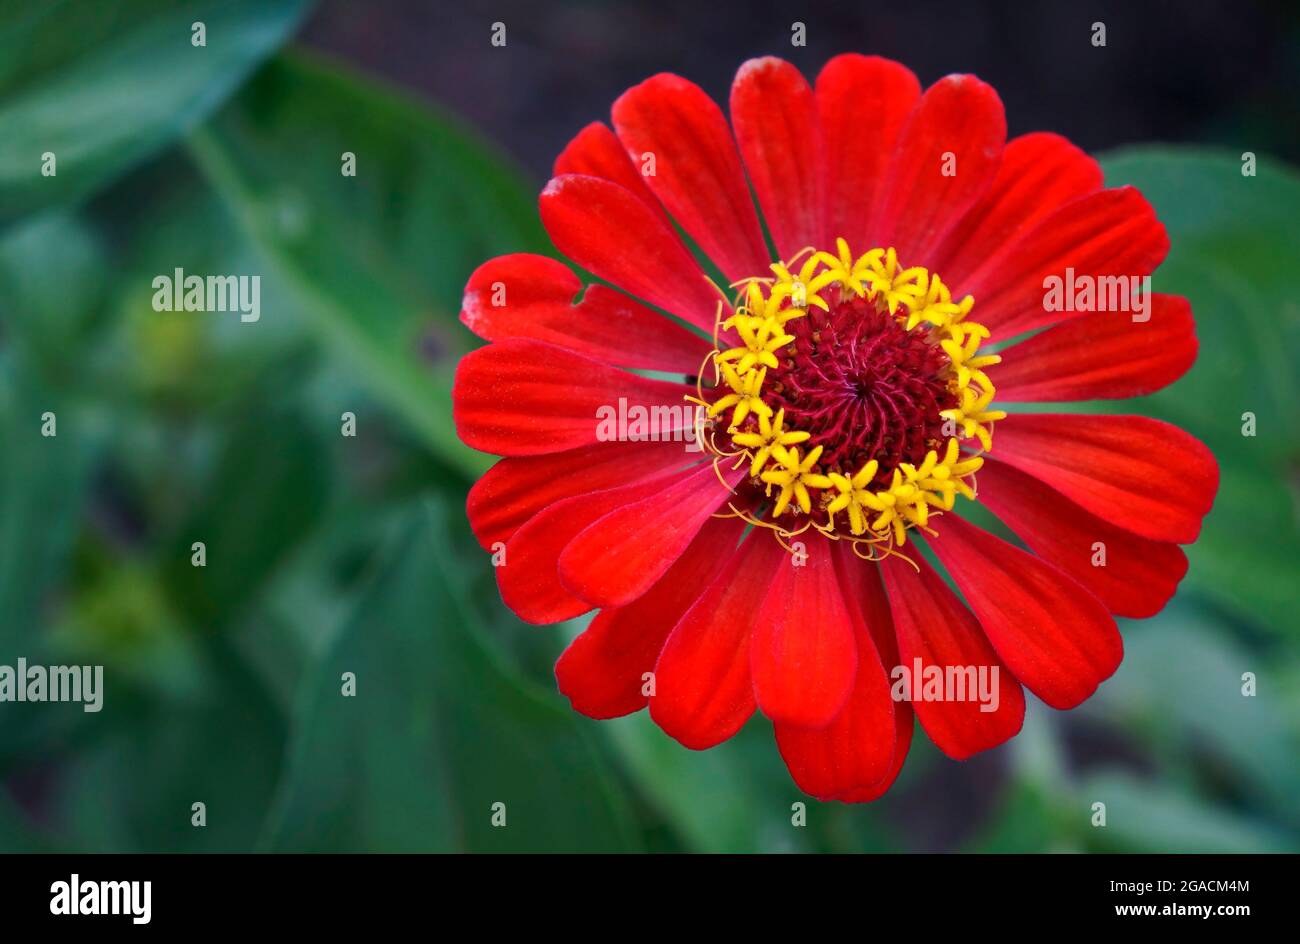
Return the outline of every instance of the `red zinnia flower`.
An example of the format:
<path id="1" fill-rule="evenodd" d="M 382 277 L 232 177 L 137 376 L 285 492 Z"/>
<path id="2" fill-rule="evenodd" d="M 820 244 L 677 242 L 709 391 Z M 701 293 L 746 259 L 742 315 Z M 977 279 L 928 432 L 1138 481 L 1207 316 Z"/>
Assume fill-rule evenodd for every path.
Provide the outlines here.
<path id="1" fill-rule="evenodd" d="M 1164 259 L 1169 242 L 1149 203 L 1133 188 L 1104 189 L 1098 164 L 1060 136 L 1037 132 L 1006 141 L 1003 109 L 995 90 L 972 76 L 947 76 L 923 93 L 910 70 L 884 59 L 847 55 L 831 60 L 811 87 L 792 65 L 769 57 L 744 64 L 731 91 L 732 125 L 697 85 L 663 73 L 628 91 L 613 105 L 613 130 L 594 122 L 562 152 L 539 202 L 542 220 L 558 250 L 605 283 L 586 287 L 566 264 L 535 255 L 500 256 L 470 276 L 461 319 L 490 344 L 463 358 L 453 392 L 457 432 L 469 446 L 504 457 L 470 491 L 467 514 L 484 548 L 505 548 L 497 579 L 503 600 L 525 621 L 544 624 L 602 610 L 557 662 L 559 687 L 581 713 L 606 719 L 642 709 L 684 746 L 705 749 L 731 737 L 758 708 L 774 722 L 779 749 L 799 787 L 817 797 L 859 802 L 881 796 L 897 775 L 912 739 L 912 711 L 942 751 L 961 759 L 1015 736 L 1025 713 L 1022 685 L 1056 709 L 1079 705 L 1119 666 L 1123 648 L 1113 615 L 1148 617 L 1165 605 L 1188 566 L 1180 545 L 1194 541 L 1217 488 L 1217 463 L 1203 444 L 1174 426 L 1142 416 L 1003 412 L 1009 402 L 1123 399 L 1169 385 L 1193 364 L 1197 347 L 1189 304 L 1180 296 L 1127 294 Z M 979 500 L 1023 541 L 1028 551 L 948 513 Z M 659 422 L 608 442 L 612 415 Z M 732 284 L 726 292 L 707 277 L 678 227 Z M 960 597 L 916 549 L 925 544 L 950 573 Z M 1102 309 L 1106 299 L 1134 302 L 1141 315 Z"/>

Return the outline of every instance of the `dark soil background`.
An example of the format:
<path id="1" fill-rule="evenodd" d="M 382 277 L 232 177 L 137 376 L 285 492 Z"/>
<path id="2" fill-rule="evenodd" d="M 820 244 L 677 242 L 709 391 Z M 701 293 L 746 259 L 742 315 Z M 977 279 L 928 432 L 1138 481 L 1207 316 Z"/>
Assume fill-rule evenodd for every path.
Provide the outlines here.
<path id="1" fill-rule="evenodd" d="M 994 85 L 1005 102 L 1011 134 L 1055 130 L 1092 152 L 1140 141 L 1201 142 L 1300 160 L 1300 104 L 1290 92 L 1300 78 L 1300 3 L 1196 2 L 842 2 L 807 0 L 601 2 L 597 0 L 498 0 L 457 3 L 413 0 L 326 0 L 302 34 L 305 41 L 454 111 L 514 155 L 538 180 L 548 176 L 552 160 L 576 130 L 593 119 L 607 120 L 611 102 L 624 90 L 657 71 L 672 71 L 694 80 L 724 104 L 735 69 L 748 57 L 771 54 L 792 60 L 811 78 L 830 56 L 849 51 L 893 57 L 914 69 L 925 86 L 950 72 L 971 72 Z M 507 46 L 490 46 L 492 22 L 506 24 Z M 806 24 L 806 47 L 791 47 L 791 23 Z M 1095 22 L 1106 24 L 1106 47 L 1091 45 Z"/>

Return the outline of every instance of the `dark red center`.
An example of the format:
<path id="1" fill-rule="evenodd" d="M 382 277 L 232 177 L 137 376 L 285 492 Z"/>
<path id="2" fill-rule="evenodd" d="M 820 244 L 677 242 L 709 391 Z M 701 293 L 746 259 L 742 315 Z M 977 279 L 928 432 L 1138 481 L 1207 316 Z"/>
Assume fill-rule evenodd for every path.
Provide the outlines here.
<path id="1" fill-rule="evenodd" d="M 837 300 L 831 291 L 829 312 L 811 306 L 808 315 L 788 322 L 785 330 L 796 339 L 779 353 L 780 365 L 768 371 L 762 397 L 774 409 L 785 408 L 785 429 L 808 431 L 812 438 L 801 451 L 820 445 L 825 448 L 819 464 L 824 471 L 855 472 L 871 459 L 880 461 L 879 484 L 884 485 L 900 462 L 921 463 L 929 450 L 940 447 L 946 439 L 939 411 L 957 406 L 958 399 L 940 373 L 948 359 L 940 347 L 930 342 L 926 325 L 907 332 L 896 317 L 879 312 L 873 302 L 853 296 Z"/>

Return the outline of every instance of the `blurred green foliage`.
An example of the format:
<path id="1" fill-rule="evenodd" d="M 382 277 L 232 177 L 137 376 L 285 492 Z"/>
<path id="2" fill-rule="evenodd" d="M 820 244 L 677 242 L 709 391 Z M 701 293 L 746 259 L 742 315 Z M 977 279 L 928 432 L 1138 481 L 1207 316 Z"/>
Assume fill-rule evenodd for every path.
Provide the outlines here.
<path id="1" fill-rule="evenodd" d="M 447 391 L 457 358 L 475 342 L 455 321 L 465 277 L 482 259 L 506 251 L 546 251 L 530 184 L 451 117 L 327 62 L 277 50 L 304 12 L 300 2 L 49 4 L 0 13 L 0 665 L 28 660 L 105 664 L 105 710 L 87 714 L 77 705 L 0 704 L 0 850 L 642 850 L 759 851 L 958 849 L 973 851 L 1293 850 L 1300 846 L 1300 643 L 1294 613 L 1298 567 L 1296 372 L 1300 322 L 1289 286 L 1300 224 L 1300 181 L 1264 158 L 1256 178 L 1242 177 L 1238 156 L 1143 148 L 1105 161 L 1110 184 L 1137 183 L 1156 205 L 1175 246 L 1155 288 L 1189 295 L 1199 320 L 1202 360 L 1179 384 L 1131 408 L 1181 423 L 1216 449 L 1225 483 L 1178 599 L 1156 620 L 1124 624 L 1127 660 L 1093 700 L 1068 716 L 1032 704 L 1023 735 L 996 751 L 957 765 L 919 737 L 898 786 L 869 808 L 814 804 L 791 784 L 762 720 L 707 754 L 681 749 L 640 716 L 600 724 L 575 715 L 555 692 L 549 664 L 578 627 L 526 628 L 499 605 L 487 560 L 466 534 L 463 495 L 486 461 L 455 440 Z M 151 310 L 152 277 L 174 270 L 262 275 L 262 320 Z M 190 22 L 207 20 L 207 49 L 190 46 Z M 1108 803 L 1108 828 L 1090 827 L 1091 803 Z M 38 173 L 45 150 L 60 155 L 56 178 Z M 1259 696 L 1241 697 L 1241 673 L 1256 673 Z M 192 541 L 206 542 L 207 567 L 190 566 Z M 1256 413 L 1259 436 L 1242 437 L 1239 415 Z M 793 803 L 808 802 L 808 826 L 791 826 Z M 44 412 L 57 414 L 58 436 L 40 436 Z M 191 827 L 192 803 L 206 803 L 207 826 Z M 339 435 L 344 412 L 356 414 L 357 437 Z M 490 825 L 496 802 L 506 803 L 507 829 Z M 356 177 L 339 173 L 344 151 L 356 155 Z M 356 697 L 344 697 L 345 672 L 355 674 Z"/>

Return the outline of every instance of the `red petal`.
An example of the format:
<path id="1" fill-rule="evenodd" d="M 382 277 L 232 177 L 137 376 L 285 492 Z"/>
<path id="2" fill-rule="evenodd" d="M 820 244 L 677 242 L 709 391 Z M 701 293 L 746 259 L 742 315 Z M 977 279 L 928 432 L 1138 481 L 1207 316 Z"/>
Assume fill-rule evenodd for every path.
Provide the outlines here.
<path id="1" fill-rule="evenodd" d="M 939 535 L 929 542 L 965 597 L 1000 658 L 1030 690 L 1050 706 L 1064 710 L 1083 702 L 1118 667 L 1123 655 L 1122 641 L 1112 617 L 1097 598 L 1056 567 L 952 515 L 946 515 L 935 525 Z"/>
<path id="2" fill-rule="evenodd" d="M 816 80 L 817 109 L 824 143 L 825 171 L 825 232 L 818 245 L 830 248 L 838 237 L 846 239 L 854 251 L 865 252 L 870 246 L 871 212 L 899 132 L 920 96 L 920 85 L 913 72 L 891 60 L 845 53 L 828 61 Z"/>
<path id="3" fill-rule="evenodd" d="M 854 628 L 830 553 L 830 542 L 819 537 L 807 540 L 806 557 L 789 556 L 785 566 L 777 568 L 756 621 L 751 649 L 751 669 L 757 701 L 764 714 L 774 721 L 802 727 L 824 727 L 841 711 L 853 686 L 857 667 L 857 649 Z"/>
<path id="4" fill-rule="evenodd" d="M 743 531 L 742 518 L 715 518 L 705 524 L 685 552 L 648 592 L 626 607 L 603 610 L 562 654 L 555 667 L 559 690 L 568 697 L 574 709 L 590 717 L 603 719 L 623 716 L 647 706 L 644 675 L 652 671 L 668 635 L 683 614 L 707 588 L 733 552 Z"/>
<path id="5" fill-rule="evenodd" d="M 707 279 L 695 259 L 660 214 L 626 188 L 603 179 L 578 175 L 568 175 L 552 179 L 540 195 L 539 206 L 542 222 L 557 248 L 582 268 L 636 296 L 712 333 L 721 296 Z"/>
<path id="6" fill-rule="evenodd" d="M 739 69 L 731 91 L 730 108 L 737 141 L 772 239 L 782 259 L 788 259 L 805 246 L 821 244 L 822 159 L 814 94 L 807 81 L 794 66 L 773 56 L 749 60 Z"/>
<path id="7" fill-rule="evenodd" d="M 1020 136 L 1008 142 L 997 175 L 990 190 L 947 236 L 935 254 L 935 267 L 949 286 L 961 284 L 983 261 L 1023 234 L 1049 213 L 1073 199 L 1100 190 L 1104 177 L 1097 162 L 1064 138 L 1051 133 L 1037 132 Z"/>
<path id="8" fill-rule="evenodd" d="M 652 415 L 667 418 L 668 429 L 659 428 L 659 436 L 678 436 L 678 431 L 695 429 L 693 409 L 683 398 L 696 393 L 693 387 L 650 379 L 614 368 L 562 348 L 529 339 L 511 339 L 490 344 L 467 354 L 458 365 L 452 392 L 453 415 L 459 437 L 472 448 L 499 455 L 532 455 L 556 452 L 597 443 L 604 432 L 603 417 L 619 415 L 621 399 L 626 401 L 626 411 L 669 407 L 671 411 Z"/>
<path id="9" fill-rule="evenodd" d="M 975 299 L 974 319 L 992 329 L 996 337 L 1006 338 L 1084 313 L 1047 309 L 1049 278 L 1077 280 L 1110 277 L 1138 278 L 1152 273 L 1167 255 L 1169 241 L 1150 204 L 1134 188 L 1128 187 L 1097 192 L 1068 203 L 1044 218 L 1018 240 L 1006 244 L 969 277 L 954 285 L 954 295 L 972 294 Z"/>
<path id="10" fill-rule="evenodd" d="M 593 122 L 580 131 L 555 160 L 552 176 L 576 174 L 602 178 L 621 185 L 640 198 L 660 216 L 671 230 L 671 221 L 658 199 L 649 189 L 642 174 L 632 162 L 620 141 L 610 128 L 601 122 Z"/>
<path id="11" fill-rule="evenodd" d="M 1188 568 L 1187 557 L 1176 544 L 1149 540 L 1102 521 L 1042 482 L 1001 462 L 987 461 L 978 474 L 979 500 L 1016 532 L 1034 552 L 1063 570 L 1098 596 L 1113 614 L 1134 618 L 1146 618 L 1160 611 L 1173 594 Z M 1097 541 L 1104 545 L 1105 566 L 1093 566 Z"/>
<path id="12" fill-rule="evenodd" d="M 592 523 L 615 509 L 641 500 L 645 495 L 671 488 L 694 473 L 690 469 L 665 474 L 646 481 L 579 495 L 556 502 L 529 520 L 506 543 L 504 564 L 495 570 L 502 601 L 523 621 L 538 624 L 551 623 L 574 617 L 592 609 L 591 604 L 571 594 L 559 580 L 558 557 L 569 541 Z"/>
<path id="13" fill-rule="evenodd" d="M 884 670 L 899 664 L 899 654 L 890 606 L 876 565 L 860 561 L 851 548 L 841 543 L 837 548 L 836 563 L 842 574 L 852 574 L 855 567 L 860 571 L 865 568 L 867 576 L 860 593 L 845 593 L 849 607 L 860 606 L 861 618 L 870 632 Z M 910 703 L 892 701 L 895 724 L 892 732 L 893 754 L 889 769 L 882 779 L 868 785 L 853 787 L 836 795 L 835 799 L 848 803 L 870 802 L 884 795 L 896 780 L 905 762 L 914 734 L 914 714 Z M 845 586 L 854 586 L 850 581 Z"/>
<path id="14" fill-rule="evenodd" d="M 653 155 L 656 172 L 644 179 L 681 227 L 732 281 L 766 272 L 770 259 L 731 133 L 721 109 L 696 85 L 676 75 L 661 73 L 628 90 L 612 105 L 613 126 L 635 164 Z"/>
<path id="15" fill-rule="evenodd" d="M 719 473 L 711 463 L 705 463 L 673 486 L 649 493 L 645 499 L 612 512 L 595 521 L 570 541 L 559 558 L 560 580 L 571 592 L 598 607 L 624 606 L 645 593 L 681 555 L 701 527 L 732 494 L 730 490 L 747 474 L 744 468 Z"/>
<path id="16" fill-rule="evenodd" d="M 944 236 L 987 191 L 996 176 L 1006 140 L 1006 125 L 1002 103 L 993 88 L 970 75 L 950 75 L 928 88 L 903 127 L 883 188 L 877 193 L 872 246 L 894 246 L 903 265 L 933 265 L 934 254 Z"/>
<path id="17" fill-rule="evenodd" d="M 583 284 L 565 264 L 549 258 L 526 253 L 498 257 L 483 264 L 471 276 L 464 295 L 460 320 L 487 341 L 518 337 L 545 341 L 617 366 L 689 374 L 697 373 L 711 346 L 703 338 L 647 307 L 603 285 L 590 285 L 577 305 L 573 301 Z"/>
<path id="18" fill-rule="evenodd" d="M 778 567 L 786 566 L 788 555 L 765 529 L 754 529 L 703 595 L 688 610 L 670 634 L 655 666 L 655 693 L 649 698 L 650 716 L 665 732 L 690 749 L 707 749 L 730 738 L 752 714 L 755 706 L 749 656 L 751 628 L 769 583 Z"/>
<path id="19" fill-rule="evenodd" d="M 1211 509 L 1218 484 L 1218 466 L 1212 453 L 1199 440 L 1166 422 L 1138 416 L 1055 414 L 1016 414 L 996 423 L 993 456 L 1041 480 L 1106 521 L 1153 540 L 1186 544 L 1196 540 L 1204 515 Z"/>
<path id="20" fill-rule="evenodd" d="M 907 673 L 911 704 L 931 740 L 948 756 L 961 760 L 1015 737 L 1023 723 L 1025 704 L 1020 684 L 996 654 L 971 612 L 967 609 L 925 560 L 916 555 L 919 572 L 906 562 L 889 556 L 881 564 L 900 649 L 900 668 Z M 945 677 L 950 667 L 968 674 L 960 676 L 961 684 L 972 683 L 958 700 L 927 700 L 925 675 L 934 667 Z M 988 704 L 981 704 L 978 675 L 981 671 L 997 692 L 989 691 Z M 941 689 L 943 697 L 958 693 Z M 896 687 L 900 676 L 890 675 Z M 977 674 L 971 679 L 968 670 Z"/>
<path id="21" fill-rule="evenodd" d="M 1134 322 L 1130 314 L 1110 312 L 1090 314 L 1058 325 L 1002 352 L 1002 363 L 990 369 L 999 402 L 1065 401 L 1126 398 L 1151 394 L 1180 378 L 1195 361 L 1198 348 L 1193 317 L 1187 299 L 1179 296 L 1151 295 L 1147 322 Z"/>
<path id="22" fill-rule="evenodd" d="M 820 799 L 832 799 L 856 791 L 869 791 L 878 784 L 880 795 L 898 773 L 910 742 L 911 710 L 891 700 L 886 666 L 875 637 L 887 638 L 892 653 L 893 642 L 888 607 L 876 568 L 856 559 L 842 541 L 832 548 L 835 570 L 843 586 L 843 599 L 850 619 L 858 666 L 851 692 L 841 710 L 829 724 L 819 728 L 800 727 L 778 722 L 775 726 L 776 744 L 799 789 Z"/>
<path id="23" fill-rule="evenodd" d="M 868 803 L 880 798 L 892 787 L 903 767 L 914 735 L 914 715 L 910 705 L 898 705 L 895 710 L 894 753 L 890 769 L 884 778 L 867 786 L 851 788 L 830 798 L 845 803 Z"/>
<path id="24" fill-rule="evenodd" d="M 684 453 L 682 443 L 648 441 L 600 443 L 560 453 L 506 458 L 493 465 L 470 489 L 467 502 L 467 515 L 475 535 L 484 549 L 491 550 L 494 543 L 506 541 L 526 521 L 551 504 L 565 498 L 639 481 L 698 461 L 698 454 Z"/>

